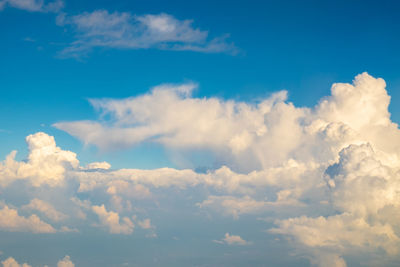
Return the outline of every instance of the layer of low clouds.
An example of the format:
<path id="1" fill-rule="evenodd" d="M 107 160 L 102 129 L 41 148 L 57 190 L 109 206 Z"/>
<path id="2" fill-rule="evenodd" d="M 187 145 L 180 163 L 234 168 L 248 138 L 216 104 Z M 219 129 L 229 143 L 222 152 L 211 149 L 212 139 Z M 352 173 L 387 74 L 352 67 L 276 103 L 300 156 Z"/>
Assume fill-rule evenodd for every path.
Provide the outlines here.
<path id="1" fill-rule="evenodd" d="M 16 260 L 12 257 L 10 257 L 0 263 L 4 264 L 3 265 L 3 267 L 31 267 L 31 265 L 24 263 L 21 264 Z M 70 256 L 67 255 L 57 263 L 57 267 L 73 267 L 76 265 L 71 261 Z"/>
<path id="2" fill-rule="evenodd" d="M 18 192 L 24 200 L 23 206 L 10 198 L 2 199 L 2 212 L 14 214 L 15 222 L 3 221 L 2 229 L 6 231 L 57 232 L 70 228 L 71 232 L 82 231 L 88 227 L 114 235 L 134 235 L 139 231 L 156 238 L 156 229 L 160 229 L 147 212 L 149 207 L 153 210 L 175 209 L 176 205 L 167 205 L 171 199 L 187 202 L 193 213 L 201 213 L 210 218 L 222 217 L 234 224 L 243 217 L 275 223 L 273 227 L 260 229 L 260 233 L 284 237 L 296 254 L 309 259 L 310 263 L 322 266 L 346 266 L 346 258 L 365 253 L 379 261 L 396 260 L 400 247 L 400 129 L 390 119 L 388 108 L 390 98 L 387 94 L 384 80 L 364 73 L 357 76 L 352 84 L 340 83 L 332 85 L 332 95 L 324 98 L 314 108 L 299 108 L 287 101 L 286 92 L 279 92 L 257 104 L 210 98 L 198 98 L 191 96 L 196 84 L 157 86 L 145 95 L 124 99 L 93 99 L 89 101 L 101 114 L 98 121 L 59 122 L 54 125 L 86 143 L 104 149 L 132 146 L 145 142 L 153 142 L 175 153 L 196 153 L 199 149 L 206 150 L 214 156 L 217 163 L 205 172 L 198 172 L 185 166 L 181 169 L 165 168 L 151 170 L 131 169 L 113 169 L 107 162 L 94 162 L 82 167 L 76 154 L 58 147 L 53 137 L 43 133 L 31 134 L 26 139 L 30 153 L 25 161 L 15 160 L 16 152 L 12 152 L 0 166 L 0 186 L 14 192 L 13 186 L 18 186 Z M 230 245 L 256 244 L 250 239 L 233 234 L 227 229 L 209 240 Z M 24 189 L 33 191 L 27 198 Z M 41 195 L 34 194 L 40 189 Z"/>
<path id="3" fill-rule="evenodd" d="M 208 31 L 193 27 L 193 20 L 180 20 L 169 14 L 164 13 L 156 14 L 135 15 L 129 12 L 110 12 L 107 10 L 96 10 L 92 12 L 86 12 L 72 16 L 62 13 L 58 16 L 56 21 L 59 26 L 67 27 L 68 26 L 76 33 L 75 37 L 76 39 L 71 45 L 63 50 L 60 55 L 64 57 L 79 57 L 87 53 L 94 48 L 99 47 L 125 49 L 145 49 L 152 48 L 164 50 L 186 51 L 184 50 L 208 53 L 226 53 L 235 54 L 238 50 L 233 43 L 228 41 L 228 35 L 210 38 Z"/>

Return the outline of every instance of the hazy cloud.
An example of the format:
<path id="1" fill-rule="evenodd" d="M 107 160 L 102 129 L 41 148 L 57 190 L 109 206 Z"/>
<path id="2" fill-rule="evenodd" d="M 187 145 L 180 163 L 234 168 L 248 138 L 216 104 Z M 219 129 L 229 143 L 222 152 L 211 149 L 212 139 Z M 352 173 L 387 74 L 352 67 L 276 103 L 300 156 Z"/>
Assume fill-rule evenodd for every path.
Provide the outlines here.
<path id="1" fill-rule="evenodd" d="M 42 0 L 2 0 L 4 1 L 0 1 L 0 10 L 7 6 L 24 10 L 32 12 L 57 12 L 63 8 L 64 7 L 64 3 L 62 0 L 58 0 L 50 2 Z"/>
<path id="2" fill-rule="evenodd" d="M 72 16 L 65 14 L 60 14 L 56 21 L 59 26 L 70 26 L 76 34 L 76 40 L 68 47 L 61 52 L 61 56 L 70 57 L 79 57 L 96 47 L 102 47 L 124 49 L 145 49 L 152 48 L 164 50 L 186 50 L 209 53 L 237 53 L 237 48 L 232 44 L 227 41 L 228 36 L 220 36 L 210 40 L 208 31 L 201 30 L 192 26 L 193 20 L 180 20 L 166 13 L 156 14 L 134 15 L 128 12 L 110 12 L 106 10 L 96 10 L 92 12 L 86 12 Z"/>

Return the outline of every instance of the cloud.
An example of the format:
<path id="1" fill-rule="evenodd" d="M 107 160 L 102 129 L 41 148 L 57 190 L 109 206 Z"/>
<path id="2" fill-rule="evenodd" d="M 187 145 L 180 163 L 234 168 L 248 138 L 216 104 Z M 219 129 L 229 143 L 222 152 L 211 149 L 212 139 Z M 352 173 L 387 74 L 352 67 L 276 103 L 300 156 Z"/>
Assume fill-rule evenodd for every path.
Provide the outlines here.
<path id="1" fill-rule="evenodd" d="M 113 234 L 132 234 L 133 232 L 134 226 L 131 220 L 127 217 L 122 218 L 122 224 L 120 221 L 119 214 L 115 212 L 110 211 L 109 213 L 103 205 L 100 206 L 94 206 L 92 207 L 92 211 L 97 214 L 99 218 L 102 225 L 107 227 L 109 228 L 109 232 Z"/>
<path id="2" fill-rule="evenodd" d="M 111 165 L 109 163 L 105 162 L 95 162 L 87 164 L 86 168 L 84 169 L 92 170 L 97 169 L 101 169 L 106 170 L 111 168 Z"/>
<path id="3" fill-rule="evenodd" d="M 387 93 L 384 80 L 364 73 L 355 77 L 353 84 L 337 83 L 332 86 L 330 96 L 324 98 L 313 108 L 296 107 L 288 101 L 286 91 L 279 92 L 255 104 L 215 98 L 198 98 L 191 96 L 196 84 L 166 85 L 155 87 L 147 94 L 124 99 L 91 99 L 90 103 L 101 113 L 99 120 L 85 121 L 58 122 L 54 126 L 71 134 L 84 142 L 106 150 L 110 148 L 132 146 L 147 142 L 154 142 L 177 154 L 187 151 L 194 153 L 200 149 L 209 151 L 219 165 L 203 174 L 189 169 L 177 170 L 173 169 L 139 170 L 126 169 L 105 172 L 75 173 L 79 180 L 81 192 L 102 188 L 116 194 L 119 190 L 108 183 L 113 180 L 134 185 L 140 184 L 151 190 L 157 188 L 177 187 L 181 190 L 202 186 L 210 190 L 198 204 L 198 208 L 215 210 L 219 214 L 229 215 L 237 219 L 242 215 L 259 215 L 273 211 L 276 226 L 269 230 L 270 234 L 285 235 L 299 254 L 307 255 L 312 263 L 324 266 L 346 266 L 345 257 L 363 251 L 378 257 L 395 257 L 399 251 L 400 239 L 400 200 L 400 132 L 397 124 L 391 121 L 388 109 L 390 97 Z"/>
<path id="4" fill-rule="evenodd" d="M 76 265 L 70 260 L 70 256 L 67 255 L 57 263 L 57 267 L 73 267 Z"/>
<path id="5" fill-rule="evenodd" d="M 80 224 L 73 220 L 85 220 L 85 225 L 103 226 L 112 234 L 133 234 L 134 224 L 144 229 L 151 228 L 155 211 L 202 212 L 215 211 L 209 218 L 227 215 L 237 220 L 232 223 L 240 223 L 243 217 L 256 219 L 262 217 L 275 224 L 267 233 L 286 237 L 298 255 L 307 257 L 312 264 L 323 266 L 346 266 L 345 258 L 363 253 L 380 260 L 397 257 L 400 247 L 400 132 L 397 125 L 391 121 L 388 107 L 390 100 L 383 80 L 364 73 L 357 76 L 352 84 L 338 83 L 332 86 L 331 95 L 322 99 L 314 108 L 296 107 L 288 101 L 286 92 L 279 92 L 257 103 L 249 103 L 213 98 L 197 98 L 191 95 L 197 84 L 164 85 L 153 88 L 149 93 L 125 99 L 93 99 L 89 102 L 101 113 L 98 120 L 86 121 L 58 122 L 55 126 L 77 137 L 85 143 L 95 145 L 103 149 L 131 146 L 146 142 L 154 142 L 177 154 L 194 153 L 205 150 L 215 160 L 205 172 L 195 172 L 196 161 L 180 169 L 164 168 L 150 170 L 132 169 L 111 169 L 107 162 L 90 163 L 84 167 L 80 165 L 75 153 L 57 147 L 54 138 L 44 133 L 38 133 L 27 137 L 29 152 L 27 160 L 17 161 L 13 151 L 0 166 L 0 185 L 7 191 L 22 185 L 30 189 L 29 199 L 23 201 L 31 208 L 49 216 L 51 208 L 38 199 L 52 199 L 42 193 L 51 194 L 62 200 L 52 202 L 53 209 L 71 218 L 72 223 L 65 227 L 82 231 Z M 33 231 L 31 224 L 35 219 L 55 231 L 35 215 L 28 217 L 19 216 L 17 210 L 4 207 L 4 218 L 17 217 L 13 222 L 3 219 L 4 231 L 13 231 L 17 228 Z M 228 234 L 218 242 L 240 244 L 241 237 Z M 185 211 L 176 205 L 185 202 Z M 149 218 L 143 221 L 135 218 Z"/>
<path id="6" fill-rule="evenodd" d="M 351 145 L 343 149 L 339 154 L 339 160 L 328 167 L 325 173 L 331 201 L 332 209 L 340 214 L 315 217 L 304 216 L 277 221 L 278 228 L 273 229 L 269 232 L 287 235 L 292 241 L 313 249 L 322 253 L 326 250 L 334 251 L 336 255 L 344 254 L 349 251 L 361 248 L 367 251 L 375 251 L 382 249 L 389 255 L 398 255 L 400 248 L 400 232 L 398 231 L 400 215 L 396 210 L 400 207 L 400 176 L 399 167 L 390 167 L 382 163 L 381 155 L 375 152 L 369 143 L 359 145 Z M 325 266 L 322 260 L 318 265 Z"/>
<path id="7" fill-rule="evenodd" d="M 57 12 L 61 10 L 64 6 L 64 2 L 62 0 L 58 0 L 51 2 L 47 2 L 47 3 L 43 0 L 2 0 L 4 1 L 0 1 L 0 10 L 2 10 L 7 5 L 11 7 L 28 11 L 33 12 Z"/>
<path id="8" fill-rule="evenodd" d="M 173 50 L 180 51 L 185 50 L 209 53 L 236 53 L 237 49 L 233 44 L 227 42 L 228 36 L 221 36 L 210 40 L 208 32 L 192 27 L 193 20 L 180 20 L 168 14 L 163 13 L 155 15 L 151 14 L 139 15 L 134 15 L 128 12 L 115 12 L 111 13 L 106 10 L 96 10 L 92 12 L 86 12 L 73 16 L 69 16 L 65 14 L 60 14 L 56 21 L 59 26 L 71 26 L 76 33 L 76 40 L 68 47 L 61 52 L 61 56 L 75 57 L 79 57 L 97 47 L 102 47 L 124 49 L 145 49 L 152 48 L 164 50 Z"/>
<path id="9" fill-rule="evenodd" d="M 33 186 L 38 187 L 44 184 L 52 187 L 61 186 L 64 182 L 64 175 L 67 169 L 72 168 L 77 168 L 79 164 L 75 153 L 62 150 L 57 146 L 53 137 L 41 132 L 29 136 L 26 139 L 29 149 L 29 155 L 27 161 L 15 161 L 16 150 L 9 154 L 4 162 L 0 164 L 0 185 L 6 186 L 11 182 L 15 180 L 28 180 Z"/>
<path id="10" fill-rule="evenodd" d="M 189 93 L 197 86 L 193 84 L 175 85 L 164 85 L 153 88 L 148 94 L 119 100 L 111 99 L 91 99 L 90 103 L 101 112 L 101 121 L 84 121 L 62 122 L 53 125 L 57 128 L 63 130 L 80 139 L 86 144 L 93 144 L 102 149 L 131 146 L 145 142 L 153 142 L 161 144 L 170 149 L 194 149 L 199 148 L 212 150 L 221 160 L 237 170 L 246 171 L 277 166 L 292 159 L 300 163 L 311 164 L 325 163 L 335 158 L 340 150 L 348 145 L 369 142 L 379 149 L 389 153 L 393 160 L 397 161 L 400 147 L 394 140 L 400 140 L 400 134 L 395 123 L 391 122 L 387 109 L 390 99 L 385 89 L 385 82 L 381 79 L 376 79 L 365 73 L 356 77 L 354 84 L 335 84 L 332 88 L 332 95 L 322 101 L 312 109 L 306 108 L 298 108 L 288 101 L 285 91 L 277 93 L 257 104 L 251 104 L 213 98 L 195 98 Z"/>
<path id="11" fill-rule="evenodd" d="M 214 210 L 219 213 L 225 214 L 231 216 L 236 219 L 238 219 L 240 215 L 247 214 L 259 214 L 265 211 L 269 210 L 282 209 L 285 205 L 293 207 L 305 205 L 295 199 L 289 200 L 285 199 L 283 202 L 279 197 L 283 194 L 287 194 L 289 192 L 278 191 L 278 199 L 275 201 L 259 201 L 252 198 L 248 196 L 245 196 L 240 198 L 232 196 L 210 196 L 202 202 L 197 204 L 200 208 L 205 208 Z"/>
<path id="12" fill-rule="evenodd" d="M 30 267 L 32 266 L 26 263 L 20 264 L 14 259 L 15 258 L 10 257 L 3 261 L 2 260 L 3 267 Z M 57 267 L 73 267 L 75 266 L 73 262 L 71 261 L 69 256 L 67 254 L 63 259 L 58 262 Z"/>
<path id="13" fill-rule="evenodd" d="M 30 201 L 30 203 L 22 207 L 24 209 L 29 210 L 38 211 L 45 215 L 48 218 L 53 221 L 58 222 L 66 219 L 68 216 L 56 210 L 51 204 L 39 199 L 35 198 Z"/>
<path id="14" fill-rule="evenodd" d="M 56 231 L 52 226 L 42 221 L 41 221 L 39 217 L 35 215 L 31 215 L 31 216 L 27 218 L 19 215 L 17 210 L 10 208 L 6 205 L 0 210 L 0 229 L 4 231 L 19 232 L 47 233 L 55 233 Z"/>
<path id="15" fill-rule="evenodd" d="M 10 257 L 8 258 L 4 261 L 2 261 L 3 267 L 30 267 L 32 266 L 26 263 L 20 264 L 14 259 L 15 258 Z"/>
<path id="16" fill-rule="evenodd" d="M 214 240 L 214 242 L 222 244 L 233 245 L 241 245 L 239 246 L 249 245 L 252 243 L 247 241 L 246 241 L 241 238 L 240 236 L 236 235 L 231 235 L 228 233 L 226 233 L 224 238 L 220 240 Z"/>
<path id="17" fill-rule="evenodd" d="M 146 218 L 148 219 L 144 219 L 143 221 L 139 221 L 137 222 L 139 226 L 140 227 L 144 229 L 150 229 L 154 227 L 151 224 L 151 223 L 150 219 Z"/>

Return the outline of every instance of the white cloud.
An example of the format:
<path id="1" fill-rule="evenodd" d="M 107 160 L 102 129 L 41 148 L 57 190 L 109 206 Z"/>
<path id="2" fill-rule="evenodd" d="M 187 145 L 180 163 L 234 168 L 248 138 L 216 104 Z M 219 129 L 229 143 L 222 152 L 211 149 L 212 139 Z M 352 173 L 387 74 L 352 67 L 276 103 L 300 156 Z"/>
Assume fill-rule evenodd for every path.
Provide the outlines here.
<path id="1" fill-rule="evenodd" d="M 107 99 L 91 100 L 91 104 L 102 113 L 102 119 L 97 121 L 64 122 L 55 124 L 57 128 L 64 130 L 88 144 L 93 144 L 103 149 L 133 145 L 143 142 L 156 142 L 179 154 L 181 150 L 204 149 L 211 151 L 218 161 L 228 165 L 204 174 L 196 173 L 190 170 L 159 169 L 150 171 L 136 170 L 119 170 L 114 172 L 91 174 L 77 174 L 83 191 L 106 186 L 105 179 L 123 180 L 130 183 L 159 187 L 176 186 L 182 189 L 200 185 L 212 188 L 222 195 L 210 194 L 197 206 L 215 210 L 220 214 L 226 214 L 237 218 L 243 214 L 260 214 L 271 209 L 275 214 L 277 227 L 270 232 L 287 236 L 298 249 L 310 256 L 313 263 L 337 266 L 345 266 L 343 255 L 351 254 L 358 249 L 378 255 L 378 250 L 384 250 L 387 257 L 397 254 L 400 243 L 400 215 L 398 211 L 400 204 L 400 132 L 397 125 L 391 121 L 388 109 L 390 98 L 385 90 L 386 82 L 364 73 L 357 76 L 352 84 L 338 83 L 333 85 L 331 96 L 324 98 L 313 108 L 299 108 L 287 101 L 285 91 L 277 93 L 257 104 L 251 104 L 213 98 L 195 98 L 190 94 L 196 86 L 192 83 L 179 86 L 165 85 L 153 88 L 149 94 L 120 100 Z"/>
<path id="2" fill-rule="evenodd" d="M 0 229 L 2 230 L 14 232 L 22 232 L 45 233 L 54 233 L 57 231 L 53 227 L 45 222 L 41 221 L 39 217 L 35 215 L 31 215 L 30 217 L 24 217 L 19 215 L 17 210 L 10 208 L 6 205 L 0 210 Z"/>
<path id="3" fill-rule="evenodd" d="M 39 199 L 35 198 L 30 201 L 30 203 L 22 207 L 23 209 L 30 210 L 35 210 L 40 212 L 46 216 L 48 218 L 53 221 L 58 222 L 66 219 L 68 216 L 56 210 L 51 204 Z"/>
<path id="4" fill-rule="evenodd" d="M 20 264 L 14 259 L 15 258 L 10 257 L 3 261 L 2 260 L 3 267 L 30 267 L 32 266 L 26 263 Z M 75 266 L 73 262 L 71 261 L 69 256 L 67 254 L 64 258 L 57 263 L 57 267 L 73 267 Z"/>
<path id="5" fill-rule="evenodd" d="M 282 209 L 285 206 L 289 206 L 294 207 L 303 206 L 305 205 L 294 199 L 287 199 L 283 200 L 278 198 L 276 201 L 260 201 L 253 199 L 249 196 L 245 196 L 240 198 L 232 196 L 210 196 L 202 202 L 197 204 L 200 208 L 206 208 L 214 210 L 219 213 L 225 214 L 234 217 L 232 218 L 238 219 L 240 215 L 247 214 L 259 214 L 265 211 L 270 210 Z M 287 195 L 289 191 L 279 191 L 277 196 Z"/>
<path id="6" fill-rule="evenodd" d="M 56 123 L 56 127 L 80 138 L 83 142 L 104 148 L 133 145 L 145 142 L 155 142 L 175 153 L 200 149 L 208 150 L 221 165 L 202 174 L 190 169 L 161 168 L 152 170 L 128 169 L 111 170 L 109 163 L 93 163 L 81 168 L 74 153 L 57 148 L 53 138 L 43 133 L 38 133 L 27 138 L 30 152 L 26 161 L 16 161 L 12 154 L 0 166 L 0 185 L 12 187 L 15 181 L 26 181 L 33 187 L 74 190 L 67 198 L 72 198 L 70 214 L 57 206 L 53 207 L 71 217 L 72 210 L 78 214 L 80 210 L 90 211 L 87 216 L 80 216 L 89 226 L 93 224 L 91 212 L 97 214 L 100 224 L 112 233 L 133 234 L 134 224 L 129 218 L 135 218 L 133 212 L 142 212 L 141 218 L 148 218 L 146 203 L 150 203 L 163 210 L 164 199 L 188 195 L 194 208 L 200 207 L 201 211 L 214 210 L 217 215 L 228 215 L 240 220 L 243 216 L 266 217 L 277 224 L 269 233 L 285 235 L 300 255 L 308 255 L 312 264 L 328 266 L 345 266 L 345 258 L 361 252 L 383 259 L 398 256 L 400 241 L 400 132 L 397 124 L 391 122 L 388 110 L 389 100 L 383 80 L 374 78 L 365 73 L 357 76 L 352 84 L 335 84 L 332 88 L 332 95 L 323 99 L 313 108 L 298 108 L 286 100 L 286 92 L 280 92 L 256 104 L 211 98 L 194 98 L 191 93 L 196 88 L 196 84 L 165 85 L 154 88 L 149 94 L 120 100 L 107 99 L 91 100 L 91 104 L 102 113 L 100 120 Z M 135 221 L 138 226 L 144 228 L 152 227 L 150 221 Z M 220 242 L 229 243 L 239 239 L 228 234 Z M 154 29 L 167 32 L 172 30 L 156 24 Z M 85 195 L 85 200 L 79 200 L 79 194 Z M 76 229 L 72 224 L 69 229 Z"/>
<path id="7" fill-rule="evenodd" d="M 149 189 L 145 186 L 141 184 L 133 184 L 123 180 L 113 180 L 108 183 L 108 187 L 106 192 L 111 195 L 122 195 L 129 198 L 140 199 L 144 199 L 149 198 L 151 197 L 151 193 Z"/>
<path id="8" fill-rule="evenodd" d="M 92 162 L 94 163 L 90 163 L 86 165 L 85 169 L 91 170 L 96 169 L 102 169 L 106 170 L 111 168 L 111 165 L 109 163 L 105 162 Z"/>
<path id="9" fill-rule="evenodd" d="M 286 92 L 277 93 L 256 105 L 214 98 L 194 98 L 188 93 L 196 87 L 192 83 L 179 86 L 165 85 L 153 88 L 149 94 L 120 100 L 108 99 L 91 99 L 91 104 L 103 114 L 111 117 L 111 121 L 87 121 L 61 122 L 53 125 L 59 129 L 63 130 L 80 139 L 86 144 L 93 144 L 102 149 L 131 146 L 143 142 L 156 142 L 174 150 L 195 148 L 210 149 L 233 169 L 247 172 L 256 169 L 263 169 L 273 166 L 279 166 L 290 159 L 303 163 L 325 163 L 336 158 L 339 151 L 350 144 L 370 142 L 379 149 L 388 153 L 387 160 L 392 160 L 392 164 L 398 163 L 400 147 L 395 140 L 400 140 L 400 135 L 396 124 L 392 123 L 387 108 L 389 99 L 383 79 L 376 79 L 365 73 L 356 77 L 354 84 L 335 84 L 332 88 L 332 96 L 325 99 L 313 109 L 297 108 L 291 103 L 286 103 Z M 185 95 L 179 91 L 182 87 L 187 88 Z"/>
<path id="10" fill-rule="evenodd" d="M 268 202 L 262 201 L 257 201 L 252 199 L 248 196 L 242 198 L 238 198 L 231 196 L 210 196 L 205 200 L 203 202 L 198 204 L 200 208 L 210 208 L 216 210 L 217 212 L 221 212 L 232 216 L 237 219 L 240 215 L 245 214 L 258 213 L 265 208 Z"/>
<path id="11" fill-rule="evenodd" d="M 70 256 L 67 255 L 57 263 L 57 267 L 73 267 L 76 265 L 71 261 Z"/>
<path id="12" fill-rule="evenodd" d="M 32 12 L 57 12 L 63 8 L 65 3 L 61 0 L 57 0 L 52 2 L 47 2 L 47 3 L 43 0 L 2 0 L 4 1 L 0 1 L 0 11 L 3 7 L 7 5 L 11 7 L 20 9 Z"/>
<path id="13" fill-rule="evenodd" d="M 96 47 L 103 47 L 127 49 L 142 49 L 153 48 L 167 50 L 187 50 L 210 53 L 224 52 L 229 53 L 236 53 L 237 49 L 234 45 L 226 41 L 227 37 L 223 36 L 212 39 L 208 38 L 208 32 L 192 27 L 193 20 L 179 20 L 168 14 L 163 13 L 156 15 L 148 14 L 139 16 L 126 12 L 115 12 L 111 13 L 106 10 L 96 10 L 90 13 L 88 12 L 73 16 L 68 16 L 65 14 L 60 14 L 57 19 L 57 24 L 61 26 L 71 25 L 76 32 L 76 41 L 60 53 L 64 56 L 74 56 L 78 57 Z"/>
<path id="14" fill-rule="evenodd" d="M 223 238 L 220 240 L 214 240 L 214 242 L 223 244 L 232 245 L 241 245 L 241 246 L 245 245 L 249 245 L 252 243 L 242 239 L 240 236 L 236 235 L 231 235 L 228 233 L 226 233 L 224 238 Z"/>
<path id="15" fill-rule="evenodd" d="M 120 222 L 120 218 L 118 213 L 111 211 L 109 213 L 103 205 L 100 206 L 92 206 L 92 211 L 97 214 L 99 218 L 102 225 L 108 227 L 110 233 L 115 234 L 132 234 L 133 232 L 134 226 L 131 220 L 127 217 L 122 218 L 122 222 Z"/>
<path id="16" fill-rule="evenodd" d="M 30 267 L 32 266 L 26 263 L 20 264 L 13 258 L 11 257 L 7 258 L 6 260 L 2 261 L 3 267 Z"/>
<path id="17" fill-rule="evenodd" d="M 79 164 L 75 153 L 62 150 L 57 146 L 53 137 L 41 132 L 31 135 L 26 138 L 29 148 L 29 155 L 27 161 L 15 161 L 16 150 L 9 154 L 4 162 L 0 164 L 0 185 L 5 186 L 15 180 L 28 180 L 33 186 L 37 187 L 46 184 L 52 187 L 63 185 L 64 181 L 64 175 L 67 169 L 77 168 Z"/>

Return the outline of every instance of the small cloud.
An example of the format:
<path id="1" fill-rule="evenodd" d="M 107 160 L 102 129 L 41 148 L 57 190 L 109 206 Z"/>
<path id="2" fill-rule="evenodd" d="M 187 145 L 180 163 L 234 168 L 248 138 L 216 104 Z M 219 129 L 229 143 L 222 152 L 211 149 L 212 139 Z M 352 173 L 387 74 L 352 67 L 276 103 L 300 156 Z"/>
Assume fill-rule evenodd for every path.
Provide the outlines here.
<path id="1" fill-rule="evenodd" d="M 122 222 L 120 222 L 120 218 L 118 213 L 111 211 L 108 212 L 104 206 L 104 205 L 100 206 L 92 206 L 92 211 L 97 214 L 102 225 L 107 227 L 109 228 L 109 232 L 113 234 L 131 234 L 133 233 L 134 225 L 130 219 L 126 217 L 122 218 Z"/>
<path id="2" fill-rule="evenodd" d="M 70 256 L 66 255 L 64 258 L 57 263 L 57 267 L 73 267 L 76 265 L 71 261 Z"/>
<path id="3" fill-rule="evenodd" d="M 51 225 L 47 223 L 42 221 L 37 215 L 32 215 L 29 217 L 24 217 L 19 215 L 17 210 L 10 208 L 6 205 L 0 210 L 0 229 L 12 232 L 22 232 L 45 233 L 55 233 L 56 231 Z"/>
<path id="4" fill-rule="evenodd" d="M 226 233 L 224 238 L 223 238 L 220 240 L 214 240 L 212 241 L 219 244 L 236 245 L 241 245 L 239 246 L 249 245 L 253 243 L 242 239 L 240 236 L 236 235 L 231 235 L 228 233 Z"/>
<path id="5" fill-rule="evenodd" d="M 70 228 L 66 226 L 62 226 L 60 230 L 60 232 L 67 233 L 75 233 L 79 232 L 79 230 L 75 228 Z"/>
<path id="6" fill-rule="evenodd" d="M 139 226 L 140 227 L 144 229 L 150 229 L 154 227 L 151 224 L 151 223 L 150 219 L 146 219 L 142 221 L 139 221 L 137 222 Z"/>
<path id="7" fill-rule="evenodd" d="M 0 2 L 0 10 L 4 9 L 6 5 L 7 6 L 31 12 L 59 12 L 64 6 L 64 2 L 61 0 L 56 0 L 52 2 L 46 2 L 42 0 L 4 0 Z"/>
<path id="8" fill-rule="evenodd" d="M 26 263 L 20 264 L 14 259 L 15 258 L 10 257 L 8 258 L 4 261 L 2 261 L 3 267 L 30 267 L 32 266 Z"/>
<path id="9" fill-rule="evenodd" d="M 30 203 L 22 207 L 23 209 L 28 210 L 34 210 L 38 211 L 46 216 L 46 217 L 55 222 L 58 222 L 66 219 L 68 216 L 56 210 L 51 204 L 39 199 L 35 198 L 30 201 Z"/>
<path id="10" fill-rule="evenodd" d="M 36 42 L 36 40 L 32 38 L 28 37 L 26 37 L 22 40 L 28 42 Z"/>

